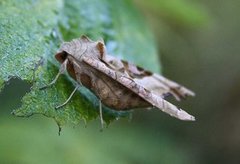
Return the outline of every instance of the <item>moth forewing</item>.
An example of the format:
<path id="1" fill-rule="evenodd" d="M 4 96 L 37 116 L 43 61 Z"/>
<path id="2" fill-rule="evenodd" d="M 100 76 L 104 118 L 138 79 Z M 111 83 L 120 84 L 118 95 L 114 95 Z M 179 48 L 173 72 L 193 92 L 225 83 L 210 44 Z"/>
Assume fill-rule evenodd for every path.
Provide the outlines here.
<path id="1" fill-rule="evenodd" d="M 151 73 L 151 72 L 133 64 L 123 60 L 121 60 L 115 57 L 107 55 L 106 58 L 106 62 L 107 62 L 109 66 L 111 63 L 111 67 L 113 65 L 118 69 L 114 69 L 115 71 L 124 69 L 120 72 L 127 72 L 128 75 L 136 82 L 145 88 L 153 92 L 157 95 L 164 98 L 165 97 L 169 95 L 170 95 L 174 96 L 176 100 L 180 101 L 182 99 L 187 97 L 188 96 L 193 96 L 196 94 L 195 93 L 183 86 L 162 76 L 155 73 Z"/>
<path id="2" fill-rule="evenodd" d="M 152 105 L 140 97 L 140 96 L 133 92 L 129 89 L 118 82 L 113 80 L 112 79 L 108 74 L 104 73 L 93 67 L 87 63 L 85 61 L 86 56 L 82 58 L 82 62 L 74 60 L 70 55 L 69 60 L 73 62 L 74 68 L 76 70 L 76 74 L 78 75 L 77 81 L 79 81 L 86 87 L 92 91 L 106 106 L 110 107 L 115 110 L 127 110 L 135 108 L 143 108 L 152 106 Z"/>
<path id="3" fill-rule="evenodd" d="M 165 95 L 170 94 L 174 96 L 178 100 L 187 96 L 194 96 L 193 92 L 182 86 L 160 75 L 151 73 L 151 72 L 122 60 L 116 58 L 107 54 L 106 48 L 102 40 L 95 42 L 84 36 L 83 36 L 79 39 L 75 39 L 70 42 L 63 43 L 58 54 L 56 54 L 56 59 L 61 63 L 65 63 L 67 59 L 67 64 L 66 68 L 71 77 L 76 80 L 80 84 L 82 84 L 93 92 L 100 100 L 100 117 L 101 115 L 101 102 L 114 110 L 127 110 L 135 108 L 144 108 L 155 107 L 172 116 L 182 120 L 195 121 L 194 117 L 183 110 L 178 108 L 164 99 Z"/>
<path id="4" fill-rule="evenodd" d="M 188 96 L 195 96 L 195 93 L 192 91 L 183 86 L 179 85 L 179 84 L 164 77 L 160 75 L 156 74 L 155 74 L 152 76 L 160 82 L 158 83 L 162 83 L 164 84 L 169 88 L 169 92 L 173 94 L 175 98 L 179 101 L 183 98 L 187 97 Z"/>
<path id="5" fill-rule="evenodd" d="M 177 107 L 170 103 L 165 100 L 159 96 L 156 95 L 152 92 L 146 89 L 140 85 L 135 82 L 134 80 L 127 77 L 120 73 L 110 69 L 103 63 L 98 61 L 97 59 L 87 57 L 83 57 L 83 61 L 88 64 L 88 65 L 109 76 L 112 80 L 117 82 L 129 89 L 135 93 L 154 106 L 158 108 L 164 112 L 169 114 L 170 115 L 179 119 L 182 120 L 194 121 L 195 120 L 194 116 L 193 116 L 182 110 L 177 108 Z"/>

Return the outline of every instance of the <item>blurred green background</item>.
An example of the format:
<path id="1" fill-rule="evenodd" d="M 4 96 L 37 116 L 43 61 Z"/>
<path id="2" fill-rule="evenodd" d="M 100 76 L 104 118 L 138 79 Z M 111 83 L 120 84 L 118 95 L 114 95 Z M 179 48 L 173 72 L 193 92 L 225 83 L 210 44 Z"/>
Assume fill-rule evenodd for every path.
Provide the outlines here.
<path id="1" fill-rule="evenodd" d="M 235 0 L 224 1 L 220 0 L 152 0 L 148 1 L 140 0 L 134 0 L 135 5 L 142 13 L 153 32 L 159 45 L 160 56 L 164 75 L 190 88 L 196 92 L 197 96 L 177 104 L 197 117 L 197 122 L 183 122 L 170 117 L 157 110 L 145 111 L 135 111 L 131 123 L 126 119 L 122 119 L 113 123 L 103 132 L 99 132 L 99 120 L 93 121 L 85 127 L 84 123 L 76 127 L 65 126 L 60 137 L 58 135 L 58 128 L 52 119 L 37 115 L 29 118 L 17 118 L 10 115 L 11 110 L 20 106 L 21 97 L 29 90 L 29 85 L 17 79 L 11 80 L 0 95 L 0 163 L 84 163 L 88 164 L 101 163 L 133 164 L 138 163 L 213 163 L 240 163 L 240 103 L 239 99 L 240 93 L 240 58 L 238 54 L 240 50 L 240 39 L 239 35 L 240 23 L 239 1 Z"/>

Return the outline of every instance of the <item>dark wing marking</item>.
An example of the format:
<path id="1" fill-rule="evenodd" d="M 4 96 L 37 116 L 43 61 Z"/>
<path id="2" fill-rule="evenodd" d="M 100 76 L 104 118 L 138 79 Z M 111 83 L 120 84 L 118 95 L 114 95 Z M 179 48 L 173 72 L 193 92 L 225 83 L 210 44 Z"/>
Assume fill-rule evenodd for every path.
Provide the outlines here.
<path id="1" fill-rule="evenodd" d="M 105 61 L 110 67 L 111 68 L 117 71 L 122 70 L 119 72 L 125 72 L 136 82 L 141 85 L 145 88 L 155 93 L 155 94 L 164 98 L 168 95 L 172 95 L 174 96 L 176 100 L 180 101 L 182 99 L 187 97 L 188 96 L 195 96 L 194 92 L 181 85 L 166 78 L 160 75 L 151 73 L 151 72 L 140 67 L 123 60 L 119 60 L 119 59 L 109 55 L 106 55 Z"/>
<path id="2" fill-rule="evenodd" d="M 169 114 L 170 115 L 179 119 L 182 120 L 194 121 L 195 120 L 194 116 L 191 115 L 181 109 L 179 109 L 174 105 L 165 100 L 160 96 L 154 92 L 140 85 L 132 79 L 120 72 L 110 69 L 105 63 L 101 62 L 101 60 L 94 58 L 86 56 L 83 56 L 81 60 L 93 68 L 103 73 L 114 80 L 132 91 L 154 106 L 158 108 L 164 112 Z"/>

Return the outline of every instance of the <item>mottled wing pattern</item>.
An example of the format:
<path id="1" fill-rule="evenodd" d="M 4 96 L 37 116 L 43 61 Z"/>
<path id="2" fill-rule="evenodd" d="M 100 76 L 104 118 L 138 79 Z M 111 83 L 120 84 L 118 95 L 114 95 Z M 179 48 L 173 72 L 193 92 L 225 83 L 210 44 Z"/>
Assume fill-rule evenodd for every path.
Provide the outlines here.
<path id="1" fill-rule="evenodd" d="M 188 96 L 193 96 L 196 94 L 195 93 L 181 85 L 166 78 L 160 75 L 152 73 L 151 72 L 133 64 L 126 62 L 128 61 L 121 60 L 112 56 L 106 54 L 106 58 L 104 60 L 107 64 L 111 68 L 117 71 L 119 71 L 126 74 L 134 80 L 134 81 L 155 94 L 163 98 L 170 95 L 174 96 L 176 100 L 180 101 L 182 99 L 187 97 Z"/>
<path id="2" fill-rule="evenodd" d="M 174 105 L 165 100 L 154 91 L 152 91 L 146 87 L 143 86 L 135 81 L 127 71 L 127 69 L 122 69 L 121 65 L 117 60 L 112 61 L 117 63 L 113 63 L 109 61 L 103 61 L 103 62 L 99 59 L 93 57 L 83 56 L 81 60 L 93 68 L 97 70 L 111 78 L 113 82 L 117 82 L 129 89 L 154 106 L 166 113 L 181 120 L 186 120 L 191 121 L 195 120 L 194 116 L 193 116 L 189 114 L 183 110 L 178 108 Z M 116 69 L 120 69 L 117 71 L 109 67 L 113 67 Z M 110 58 L 106 59 L 110 61 Z M 120 66 L 115 66 L 118 65 Z"/>
<path id="3" fill-rule="evenodd" d="M 135 107 L 154 106 L 174 117 L 183 120 L 188 120 L 192 121 L 196 119 L 186 112 L 178 108 L 164 99 L 166 95 L 171 94 L 178 100 L 187 96 L 193 96 L 194 93 L 182 86 L 159 75 L 151 73 L 151 72 L 122 60 L 112 57 L 114 56 L 107 55 L 105 44 L 102 40 L 95 42 L 84 36 L 79 39 L 75 39 L 70 42 L 67 42 L 62 45 L 60 51 L 63 53 L 59 53 L 55 56 L 60 62 L 64 61 L 60 57 L 64 59 L 68 58 L 69 62 L 68 67 L 68 72 L 75 73 L 73 77 L 79 82 L 85 83 L 85 86 L 89 88 L 108 106 L 117 108 L 120 110 L 130 107 Z M 74 67 L 79 66 L 78 69 Z"/>
<path id="4" fill-rule="evenodd" d="M 140 108 L 145 108 L 152 107 L 152 105 L 141 97 L 120 83 L 114 80 L 106 74 L 102 72 L 88 64 L 82 61 L 80 62 L 73 59 L 73 57 L 69 56 L 68 55 L 68 60 L 73 63 L 73 69 L 76 75 L 76 80 L 92 91 L 101 101 L 102 103 L 111 108 L 115 110 L 119 110 L 121 111 Z"/>

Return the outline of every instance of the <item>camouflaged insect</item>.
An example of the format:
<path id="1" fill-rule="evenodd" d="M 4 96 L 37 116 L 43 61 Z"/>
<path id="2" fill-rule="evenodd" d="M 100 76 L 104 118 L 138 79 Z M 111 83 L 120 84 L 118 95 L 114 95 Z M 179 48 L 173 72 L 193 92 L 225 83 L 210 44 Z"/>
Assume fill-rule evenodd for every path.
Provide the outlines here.
<path id="1" fill-rule="evenodd" d="M 59 51 L 55 57 L 61 63 L 61 67 L 57 76 L 48 86 L 42 87 L 45 88 L 54 84 L 61 73 L 62 74 L 66 70 L 72 78 L 78 82 L 78 84 L 66 102 L 55 108 L 59 108 L 67 104 L 73 95 L 77 90 L 79 86 L 83 85 L 94 93 L 99 98 L 100 108 L 100 115 L 101 121 L 103 124 L 102 113 L 102 103 L 114 110 L 123 111 L 140 108 L 151 108 L 155 107 L 168 114 L 181 120 L 194 121 L 194 117 L 183 110 L 178 108 L 174 105 L 164 99 L 168 95 L 174 96 L 178 101 L 187 96 L 195 96 L 194 92 L 160 75 L 153 73 L 142 68 L 129 63 L 127 61 L 121 60 L 107 54 L 106 48 L 103 40 L 95 41 L 90 40 L 87 36 L 81 36 L 81 38 L 72 40 L 72 41 L 63 43 Z"/>

